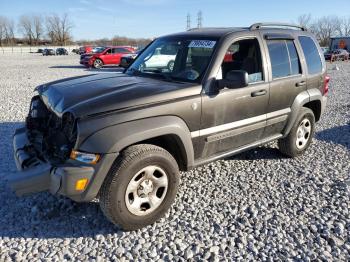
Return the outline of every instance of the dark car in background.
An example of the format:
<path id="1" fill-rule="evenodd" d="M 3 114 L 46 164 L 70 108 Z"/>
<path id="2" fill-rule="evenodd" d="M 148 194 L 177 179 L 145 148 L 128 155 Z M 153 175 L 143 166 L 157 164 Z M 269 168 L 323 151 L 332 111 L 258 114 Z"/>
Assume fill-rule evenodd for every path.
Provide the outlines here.
<path id="1" fill-rule="evenodd" d="M 121 67 L 126 68 L 131 64 L 142 51 L 143 50 L 139 50 L 134 53 L 126 54 L 125 54 L 121 56 L 120 65 Z"/>
<path id="2" fill-rule="evenodd" d="M 43 49 L 39 49 L 38 48 L 37 53 L 43 53 Z"/>
<path id="3" fill-rule="evenodd" d="M 48 56 L 55 55 L 55 50 L 53 49 L 44 49 L 42 53 L 43 56 Z"/>
<path id="4" fill-rule="evenodd" d="M 68 50 L 64 48 L 57 48 L 56 51 L 56 55 L 68 55 Z"/>
<path id="5" fill-rule="evenodd" d="M 105 48 L 101 51 L 100 49 L 93 53 L 88 54 L 81 56 L 80 63 L 80 64 L 84 65 L 88 67 L 100 68 L 105 65 L 120 65 L 121 57 L 122 55 L 127 54 L 131 54 L 135 52 L 134 48 L 133 48 L 129 46 L 113 46 L 111 47 L 107 47 Z"/>
<path id="6" fill-rule="evenodd" d="M 57 48 L 56 51 L 56 55 L 68 55 L 68 53 L 67 49 L 63 48 Z"/>

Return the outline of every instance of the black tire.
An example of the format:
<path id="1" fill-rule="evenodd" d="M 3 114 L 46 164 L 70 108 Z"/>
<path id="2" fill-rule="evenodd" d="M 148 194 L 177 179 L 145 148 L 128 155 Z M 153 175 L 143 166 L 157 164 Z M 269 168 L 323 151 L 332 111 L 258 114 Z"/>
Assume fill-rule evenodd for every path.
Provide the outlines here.
<path id="1" fill-rule="evenodd" d="M 124 150 L 113 165 L 102 186 L 100 192 L 100 206 L 104 214 L 112 223 L 120 225 L 125 230 L 135 230 L 151 224 L 163 217 L 175 199 L 179 182 L 179 169 L 176 161 L 170 153 L 162 148 L 157 146 L 146 144 L 140 144 L 128 148 Z M 168 187 L 165 195 L 160 205 L 150 213 L 141 216 L 136 215 L 129 211 L 126 202 L 126 191 L 130 182 L 137 173 L 144 168 L 152 165 L 161 167 L 165 172 L 168 180 Z"/>
<path id="2" fill-rule="evenodd" d="M 97 69 L 101 68 L 103 65 L 103 61 L 100 59 L 96 59 L 93 63 L 93 67 Z"/>
<path id="3" fill-rule="evenodd" d="M 284 138 L 278 140 L 278 146 L 280 151 L 285 155 L 289 157 L 296 157 L 304 153 L 310 145 L 315 131 L 315 117 L 313 111 L 308 108 L 302 107 L 300 113 L 299 117 L 296 120 L 288 135 Z M 297 143 L 298 133 L 298 129 L 299 127 L 306 118 L 309 122 L 311 129 L 311 130 L 308 135 L 306 144 L 304 145 L 298 145 L 303 147 L 299 148 L 298 149 Z"/>

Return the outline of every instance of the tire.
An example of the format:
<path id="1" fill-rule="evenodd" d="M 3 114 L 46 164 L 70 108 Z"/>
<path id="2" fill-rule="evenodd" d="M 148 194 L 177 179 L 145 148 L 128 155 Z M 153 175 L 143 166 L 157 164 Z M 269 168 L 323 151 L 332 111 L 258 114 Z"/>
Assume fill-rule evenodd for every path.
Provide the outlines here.
<path id="1" fill-rule="evenodd" d="M 300 113 L 288 135 L 284 138 L 278 140 L 278 146 L 280 151 L 285 155 L 289 157 L 296 157 L 304 153 L 310 145 L 315 131 L 315 117 L 313 111 L 308 108 L 302 107 Z"/>
<path id="2" fill-rule="evenodd" d="M 96 59 L 93 63 L 93 67 L 97 69 L 101 68 L 103 65 L 103 61 L 100 59 Z"/>
<path id="3" fill-rule="evenodd" d="M 169 71 L 173 71 L 174 65 L 174 61 L 169 61 L 167 65 L 167 67 Z"/>
<path id="4" fill-rule="evenodd" d="M 154 223 L 166 213 L 175 199 L 179 182 L 179 169 L 176 161 L 170 153 L 162 148 L 157 146 L 145 144 L 141 144 L 130 147 L 123 151 L 111 168 L 100 190 L 100 206 L 104 214 L 112 223 L 120 225 L 125 230 L 135 230 Z M 162 187 L 161 185 L 156 188 L 156 183 L 165 184 L 165 180 L 168 186 Z M 148 203 L 140 202 L 149 200 Z"/>

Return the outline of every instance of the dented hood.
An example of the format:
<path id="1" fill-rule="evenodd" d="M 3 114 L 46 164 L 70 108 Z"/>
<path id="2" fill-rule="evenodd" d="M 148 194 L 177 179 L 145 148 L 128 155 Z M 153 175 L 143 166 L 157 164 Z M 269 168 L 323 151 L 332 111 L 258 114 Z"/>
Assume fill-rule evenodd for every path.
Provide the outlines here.
<path id="1" fill-rule="evenodd" d="M 180 91 L 185 89 L 184 88 L 195 85 L 188 83 L 172 82 L 146 77 L 140 77 L 117 74 L 99 74 L 75 77 L 61 80 L 42 85 L 37 87 L 39 94 L 46 105 L 59 116 L 68 111 L 74 113 L 77 117 L 81 117 L 145 104 L 160 102 L 171 99 L 175 99 L 185 95 Z M 191 95 L 187 91 L 186 95 Z"/>

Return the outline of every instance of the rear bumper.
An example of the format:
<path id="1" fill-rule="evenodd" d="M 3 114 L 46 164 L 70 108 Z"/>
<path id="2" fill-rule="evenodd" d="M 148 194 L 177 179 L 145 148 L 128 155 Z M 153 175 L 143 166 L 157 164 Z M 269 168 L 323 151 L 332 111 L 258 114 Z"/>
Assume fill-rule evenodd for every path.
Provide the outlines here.
<path id="1" fill-rule="evenodd" d="M 21 196 L 39 192 L 48 191 L 53 194 L 60 194 L 80 202 L 89 201 L 96 196 L 107 172 L 112 162 L 111 156 L 103 158 L 96 166 L 89 165 L 85 165 L 77 161 L 69 160 L 65 163 L 61 165 L 55 166 L 38 158 L 30 149 L 30 144 L 27 136 L 27 132 L 26 128 L 17 129 L 13 137 L 14 158 L 17 166 L 18 172 L 14 173 L 7 177 L 8 183 L 16 195 Z M 76 181 L 85 177 L 88 181 L 88 186 L 83 190 L 75 190 Z"/>

